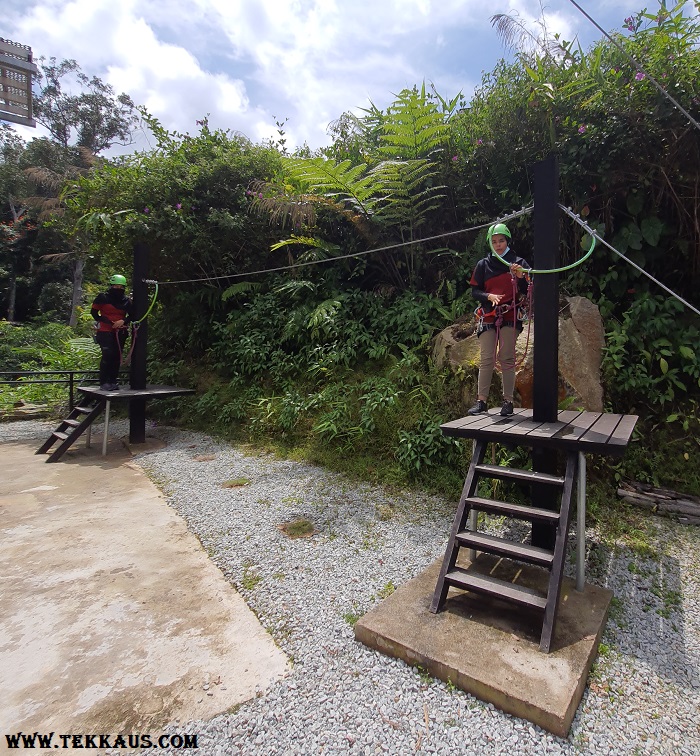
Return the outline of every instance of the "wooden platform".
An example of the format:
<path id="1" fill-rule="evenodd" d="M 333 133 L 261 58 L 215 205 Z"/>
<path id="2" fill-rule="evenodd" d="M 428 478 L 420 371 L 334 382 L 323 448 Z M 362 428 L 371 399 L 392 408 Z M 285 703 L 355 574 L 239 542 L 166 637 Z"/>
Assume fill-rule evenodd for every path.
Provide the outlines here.
<path id="1" fill-rule="evenodd" d="M 543 447 L 566 451 L 573 450 L 585 453 L 593 453 L 620 458 L 625 451 L 638 418 L 636 415 L 628 415 L 568 410 L 559 412 L 557 422 L 544 423 L 532 421 L 533 411 L 529 409 L 516 409 L 513 415 L 503 418 L 495 408 L 488 413 L 464 417 L 441 425 L 442 432 L 449 437 L 479 439 L 495 442 Z"/>
<path id="2" fill-rule="evenodd" d="M 144 443 L 146 438 L 145 427 L 145 415 L 146 401 L 150 399 L 167 398 L 195 393 L 194 389 L 159 385 L 148 385 L 143 389 L 122 388 L 112 391 L 104 390 L 97 386 L 77 386 L 83 397 L 80 405 L 71 406 L 69 416 L 63 419 L 36 453 L 41 454 L 46 453 L 59 442 L 47 458 L 46 462 L 57 462 L 83 432 L 87 432 L 87 445 L 90 446 L 90 432 L 92 424 L 104 410 L 103 455 L 106 455 L 111 404 L 114 401 L 124 400 L 129 401 L 130 443 Z"/>
<path id="3" fill-rule="evenodd" d="M 123 387 L 118 390 L 112 391 L 101 390 L 99 386 L 78 386 L 77 389 L 83 393 L 99 399 L 112 401 L 120 399 L 148 399 L 165 398 L 196 393 L 194 389 L 160 385 L 148 385 L 143 389 L 134 389 L 127 387 Z"/>

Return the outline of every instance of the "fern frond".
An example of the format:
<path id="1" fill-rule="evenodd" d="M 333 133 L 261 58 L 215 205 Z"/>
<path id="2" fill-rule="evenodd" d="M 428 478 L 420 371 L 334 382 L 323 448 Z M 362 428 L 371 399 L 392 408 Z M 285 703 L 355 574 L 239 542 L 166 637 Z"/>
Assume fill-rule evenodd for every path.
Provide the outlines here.
<path id="1" fill-rule="evenodd" d="M 312 292 L 316 290 L 316 285 L 307 280 L 292 279 L 282 284 L 274 289 L 274 293 L 278 293 L 296 295 L 302 291 L 307 290 Z"/>
<path id="2" fill-rule="evenodd" d="M 64 260 L 68 257 L 72 256 L 76 254 L 73 250 L 69 252 L 53 253 L 42 255 L 39 259 L 43 261 L 50 262 L 56 262 Z"/>
<path id="3" fill-rule="evenodd" d="M 322 302 L 313 310 L 308 319 L 306 326 L 310 330 L 312 339 L 317 340 L 321 334 L 328 336 L 333 334 L 337 327 L 336 322 L 336 317 L 341 307 L 341 302 L 336 299 L 329 299 Z"/>
<path id="4" fill-rule="evenodd" d="M 276 251 L 286 246 L 297 244 L 310 245 L 315 246 L 316 240 L 312 237 L 307 237 L 292 235 L 290 238 L 282 240 L 270 246 L 270 251 Z"/>
<path id="5" fill-rule="evenodd" d="M 427 96 L 424 84 L 420 92 L 416 88 L 402 90 L 387 110 L 382 138 L 381 154 L 389 157 L 409 159 L 416 159 L 426 157 L 442 147 L 448 138 L 448 127 L 446 119 L 439 111 L 435 103 Z"/>
<path id="6" fill-rule="evenodd" d="M 365 215 L 370 215 L 376 202 L 377 187 L 374 173 L 367 171 L 367 165 L 363 163 L 353 166 L 349 160 L 338 163 L 329 159 L 319 158 L 306 159 L 288 158 L 285 162 L 291 177 L 304 183 L 311 192 L 321 194 L 340 203 L 348 204 Z"/>
<path id="7" fill-rule="evenodd" d="M 305 262 L 311 260 L 321 260 L 338 253 L 340 251 L 340 247 L 320 238 L 293 235 L 289 238 L 278 242 L 270 246 L 271 251 L 275 251 L 290 245 L 304 245 L 312 248 L 303 252 L 299 257 L 299 262 Z"/>
<path id="8" fill-rule="evenodd" d="M 76 337 L 68 341 L 69 349 L 78 354 L 92 356 L 96 356 L 100 354 L 100 347 L 94 342 L 92 338 L 86 337 Z"/>
<path id="9" fill-rule="evenodd" d="M 240 294 L 246 294 L 259 289 L 262 285 L 258 282 L 243 281 L 232 285 L 222 292 L 221 297 L 222 301 L 226 301 Z"/>

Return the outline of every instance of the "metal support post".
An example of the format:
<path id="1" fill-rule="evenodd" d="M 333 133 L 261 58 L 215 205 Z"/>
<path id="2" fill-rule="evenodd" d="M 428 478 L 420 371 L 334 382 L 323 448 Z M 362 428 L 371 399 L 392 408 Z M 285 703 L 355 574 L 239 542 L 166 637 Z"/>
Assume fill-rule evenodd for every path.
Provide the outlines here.
<path id="1" fill-rule="evenodd" d="M 473 532 L 477 530 L 478 520 L 478 513 L 472 509 L 469 514 L 468 519 L 468 530 Z M 470 561 L 474 562 L 477 553 L 475 549 L 469 549 L 468 553 Z M 476 448 L 476 440 L 473 440 L 472 447 L 472 457 L 474 456 Z"/>
<path id="2" fill-rule="evenodd" d="M 580 592 L 584 591 L 585 583 L 586 528 L 586 460 L 584 452 L 578 452 L 578 459 L 577 503 L 577 551 L 576 590 Z"/>
<path id="3" fill-rule="evenodd" d="M 109 421 L 111 405 L 111 403 L 108 399 L 105 404 L 105 415 L 103 436 L 102 449 L 102 456 L 106 456 L 107 452 L 107 446 L 109 425 Z"/>

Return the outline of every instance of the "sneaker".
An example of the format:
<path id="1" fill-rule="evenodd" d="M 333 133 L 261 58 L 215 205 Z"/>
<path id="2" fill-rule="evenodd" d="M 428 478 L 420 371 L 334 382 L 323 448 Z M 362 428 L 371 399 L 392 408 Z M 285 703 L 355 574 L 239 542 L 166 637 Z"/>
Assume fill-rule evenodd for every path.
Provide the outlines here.
<path id="1" fill-rule="evenodd" d="M 481 400 L 477 400 L 475 404 L 468 410 L 467 415 L 473 415 L 480 414 L 486 412 L 487 408 L 486 402 Z"/>
<path id="2" fill-rule="evenodd" d="M 106 383 L 100 385 L 100 390 L 105 391 L 111 391 L 112 389 L 112 384 L 108 384 Z"/>
<path id="3" fill-rule="evenodd" d="M 509 401 L 504 401 L 501 408 L 500 413 L 501 416 L 509 416 L 513 414 L 513 403 Z"/>

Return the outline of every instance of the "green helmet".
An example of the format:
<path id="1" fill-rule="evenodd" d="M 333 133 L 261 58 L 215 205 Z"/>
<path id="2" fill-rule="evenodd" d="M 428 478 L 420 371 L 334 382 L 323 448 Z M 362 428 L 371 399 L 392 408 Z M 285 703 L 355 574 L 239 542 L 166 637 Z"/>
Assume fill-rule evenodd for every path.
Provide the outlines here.
<path id="1" fill-rule="evenodd" d="M 126 278 L 123 275 L 117 274 L 111 276 L 109 280 L 109 285 L 117 285 L 126 286 L 127 282 Z"/>
<path id="2" fill-rule="evenodd" d="M 498 223 L 492 225 L 488 230 L 487 235 L 487 239 L 490 240 L 492 236 L 497 234 L 501 234 L 511 239 L 511 234 L 507 226 L 503 223 Z"/>

